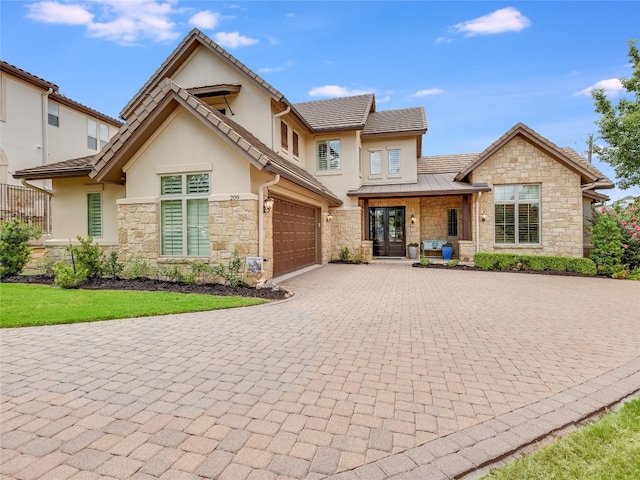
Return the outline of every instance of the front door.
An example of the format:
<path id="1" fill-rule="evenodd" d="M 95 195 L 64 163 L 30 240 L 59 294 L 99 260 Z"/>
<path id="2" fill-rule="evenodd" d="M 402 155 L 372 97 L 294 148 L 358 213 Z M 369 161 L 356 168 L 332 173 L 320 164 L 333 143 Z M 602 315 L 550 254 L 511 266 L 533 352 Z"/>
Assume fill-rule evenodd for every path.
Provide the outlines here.
<path id="1" fill-rule="evenodd" d="M 369 211 L 370 238 L 373 242 L 373 256 L 405 256 L 405 207 L 371 207 Z"/>

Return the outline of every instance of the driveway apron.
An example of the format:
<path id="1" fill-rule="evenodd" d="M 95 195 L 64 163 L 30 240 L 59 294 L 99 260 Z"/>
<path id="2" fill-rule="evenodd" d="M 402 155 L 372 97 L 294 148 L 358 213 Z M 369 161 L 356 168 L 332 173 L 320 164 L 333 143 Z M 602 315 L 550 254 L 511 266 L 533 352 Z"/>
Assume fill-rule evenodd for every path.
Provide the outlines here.
<path id="1" fill-rule="evenodd" d="M 455 478 L 640 390 L 640 323 L 637 306 L 640 283 L 602 279 L 412 268 L 408 262 L 375 262 L 369 265 L 327 265 L 285 281 L 281 286 L 295 293 L 289 300 L 260 306 L 209 312 L 1 331 L 0 473 L 5 478 L 26 479 L 151 478 L 296 479 Z"/>

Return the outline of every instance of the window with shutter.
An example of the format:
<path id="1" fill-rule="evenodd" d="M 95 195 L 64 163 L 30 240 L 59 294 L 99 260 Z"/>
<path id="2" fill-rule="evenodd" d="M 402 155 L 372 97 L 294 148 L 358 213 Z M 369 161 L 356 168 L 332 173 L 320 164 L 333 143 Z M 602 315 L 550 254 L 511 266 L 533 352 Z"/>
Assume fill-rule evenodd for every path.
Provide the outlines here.
<path id="1" fill-rule="evenodd" d="M 340 170 L 341 166 L 340 153 L 340 140 L 323 140 L 317 142 L 317 171 L 335 171 Z"/>
<path id="2" fill-rule="evenodd" d="M 392 149 L 388 151 L 389 163 L 388 167 L 389 171 L 389 174 L 400 174 L 400 149 Z"/>
<path id="3" fill-rule="evenodd" d="M 96 238 L 102 237 L 103 233 L 102 228 L 102 193 L 88 193 L 87 196 L 88 229 L 87 234 L 89 237 Z"/>
<path id="4" fill-rule="evenodd" d="M 285 122 L 281 122 L 281 146 L 283 150 L 288 150 L 288 126 Z"/>
<path id="5" fill-rule="evenodd" d="M 209 243 L 209 206 L 208 195 L 210 191 L 210 175 L 206 173 L 194 173 L 192 174 L 169 175 L 161 177 L 161 254 L 168 256 L 208 256 L 210 247 Z"/>
<path id="6" fill-rule="evenodd" d="M 381 175 L 382 171 L 382 151 L 371 151 L 370 154 L 370 175 Z"/>
<path id="7" fill-rule="evenodd" d="M 532 184 L 530 185 L 508 185 L 494 186 L 495 234 L 495 244 L 540 244 L 540 185 Z"/>
<path id="8" fill-rule="evenodd" d="M 298 133 L 294 131 L 293 134 L 292 140 L 293 144 L 293 155 L 296 157 L 300 156 L 299 155 L 299 137 Z"/>

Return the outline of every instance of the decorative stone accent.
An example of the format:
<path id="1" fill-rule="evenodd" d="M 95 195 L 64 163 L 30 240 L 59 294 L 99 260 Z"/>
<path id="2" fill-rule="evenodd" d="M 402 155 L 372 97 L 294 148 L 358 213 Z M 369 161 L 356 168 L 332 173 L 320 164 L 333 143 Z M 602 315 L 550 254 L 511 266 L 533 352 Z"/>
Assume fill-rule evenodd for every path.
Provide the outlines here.
<path id="1" fill-rule="evenodd" d="M 485 192 L 480 199 L 480 211 L 487 213 L 487 222 L 480 222 L 480 251 L 489 252 L 515 252 L 521 254 L 546 255 L 577 257 L 583 257 L 583 218 L 581 185 L 580 176 L 521 138 L 515 138 L 473 171 L 471 182 L 487 182 L 490 186 L 506 184 L 541 184 L 540 212 L 541 220 L 540 245 L 494 245 L 494 200 L 492 192 Z"/>
<path id="2" fill-rule="evenodd" d="M 458 209 L 458 233 L 461 234 L 462 230 L 462 196 L 445 196 L 443 197 L 424 197 L 420 199 L 420 241 L 425 239 L 434 240 L 447 240 L 453 244 L 453 256 L 458 258 L 460 254 L 459 237 L 448 237 L 448 209 L 453 208 Z"/>
<path id="3" fill-rule="evenodd" d="M 336 259 L 340 258 L 340 251 L 345 247 L 349 248 L 351 253 L 357 255 L 361 255 L 362 239 L 362 209 L 358 207 L 347 209 L 329 209 L 333 217 L 331 223 L 331 242 L 330 259 Z"/>

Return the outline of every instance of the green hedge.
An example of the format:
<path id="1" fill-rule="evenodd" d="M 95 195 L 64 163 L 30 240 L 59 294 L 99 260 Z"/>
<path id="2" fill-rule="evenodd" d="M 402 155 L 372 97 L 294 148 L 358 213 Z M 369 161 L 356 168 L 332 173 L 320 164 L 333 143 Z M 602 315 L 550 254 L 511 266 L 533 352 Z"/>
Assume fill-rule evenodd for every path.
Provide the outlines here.
<path id="1" fill-rule="evenodd" d="M 562 272 L 574 272 L 589 275 L 596 275 L 596 265 L 592 260 L 585 258 L 576 258 L 549 256 L 523 255 L 504 253 L 492 253 L 480 252 L 475 254 L 474 258 L 474 262 L 476 266 L 484 270 L 498 270 L 502 271 L 509 270 L 557 271 Z"/>

